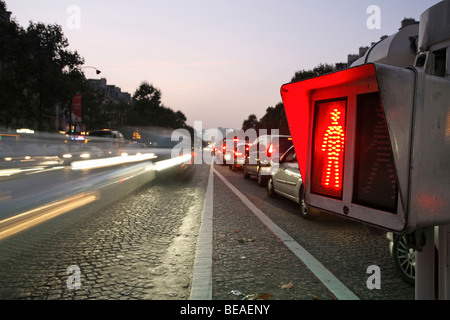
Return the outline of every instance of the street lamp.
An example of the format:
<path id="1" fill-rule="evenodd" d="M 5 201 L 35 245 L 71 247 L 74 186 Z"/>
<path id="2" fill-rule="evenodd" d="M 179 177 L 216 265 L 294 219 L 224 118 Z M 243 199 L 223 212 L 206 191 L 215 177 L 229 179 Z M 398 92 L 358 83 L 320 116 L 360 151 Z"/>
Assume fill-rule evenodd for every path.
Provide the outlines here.
<path id="1" fill-rule="evenodd" d="M 85 68 L 91 68 L 96 70 L 96 73 L 97 75 L 101 73 L 101 71 L 94 67 L 88 66 L 86 66 L 79 69 L 81 70 Z"/>

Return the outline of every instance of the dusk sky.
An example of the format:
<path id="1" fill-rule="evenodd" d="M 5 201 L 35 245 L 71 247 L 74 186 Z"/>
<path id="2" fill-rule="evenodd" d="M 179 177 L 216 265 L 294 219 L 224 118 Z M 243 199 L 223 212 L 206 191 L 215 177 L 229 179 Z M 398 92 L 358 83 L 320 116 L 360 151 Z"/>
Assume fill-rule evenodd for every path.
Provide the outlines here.
<path id="1" fill-rule="evenodd" d="M 420 20 L 420 14 L 440 0 L 344 0 L 340 1 L 322 0 L 164 0 L 130 0 L 126 1 L 86 0 L 5 0 L 8 9 L 21 26 L 26 27 L 30 21 L 61 25 L 72 50 L 76 50 L 85 60 L 85 65 L 95 67 L 103 72 L 96 76 L 94 69 L 84 69 L 87 78 L 106 78 L 108 83 L 115 85 L 132 94 L 144 80 L 161 89 L 163 105 L 176 111 L 180 110 L 186 115 L 188 124 L 193 126 L 194 121 L 201 121 L 204 129 L 219 127 L 240 128 L 244 120 L 252 113 L 261 118 L 267 108 L 281 102 L 280 87 L 291 80 L 296 71 L 311 69 L 321 63 L 333 64 L 347 61 L 347 54 L 358 53 L 359 47 L 378 41 L 382 35 L 391 35 L 397 32 L 404 17 Z M 370 5 L 376 5 L 380 10 L 379 29 L 371 29 L 366 25 L 373 13 L 366 13 Z"/>

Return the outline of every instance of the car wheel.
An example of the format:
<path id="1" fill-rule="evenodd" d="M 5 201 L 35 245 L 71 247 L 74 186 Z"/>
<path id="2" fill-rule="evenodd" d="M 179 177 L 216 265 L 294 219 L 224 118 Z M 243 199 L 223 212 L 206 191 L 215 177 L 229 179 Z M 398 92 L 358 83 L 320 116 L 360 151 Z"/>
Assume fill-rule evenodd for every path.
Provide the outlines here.
<path id="1" fill-rule="evenodd" d="M 413 284 L 415 283 L 415 250 L 414 250 L 408 246 L 406 236 L 404 235 L 394 235 L 393 252 L 394 262 L 396 268 L 399 272 L 403 279 L 405 279 L 408 283 Z"/>
<path id="2" fill-rule="evenodd" d="M 273 181 L 273 177 L 270 177 L 267 183 L 267 193 L 269 197 L 274 198 L 275 198 L 277 194 L 275 193 Z"/>

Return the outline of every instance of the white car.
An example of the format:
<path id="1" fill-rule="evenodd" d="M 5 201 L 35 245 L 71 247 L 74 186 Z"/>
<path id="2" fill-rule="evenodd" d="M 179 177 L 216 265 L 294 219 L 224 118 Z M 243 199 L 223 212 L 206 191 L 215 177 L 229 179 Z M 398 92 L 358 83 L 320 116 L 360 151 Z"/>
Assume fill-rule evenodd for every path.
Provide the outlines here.
<path id="1" fill-rule="evenodd" d="M 268 181 L 272 163 L 274 159 L 276 160 L 290 148 L 293 144 L 291 136 L 285 135 L 262 135 L 249 145 L 249 153 L 245 160 L 244 171 L 244 178 L 248 179 L 253 175 L 257 177 L 257 181 L 260 186 L 266 186 Z"/>
<path id="2" fill-rule="evenodd" d="M 272 168 L 272 173 L 268 179 L 267 188 L 267 192 L 270 197 L 275 197 L 279 195 L 295 202 L 300 205 L 300 213 L 303 218 L 309 218 L 314 209 L 308 207 L 304 200 L 304 193 L 302 177 L 301 176 L 294 146 L 291 146 L 280 158 L 277 170 Z"/>
<path id="3" fill-rule="evenodd" d="M 233 158 L 233 160 L 232 164 L 229 164 L 229 169 L 233 171 L 237 170 L 237 168 L 243 168 L 243 167 L 245 163 L 245 159 L 247 158 L 249 149 L 248 144 L 248 143 L 243 142 L 239 142 L 234 150 L 228 152 L 226 156 L 227 160 Z"/>

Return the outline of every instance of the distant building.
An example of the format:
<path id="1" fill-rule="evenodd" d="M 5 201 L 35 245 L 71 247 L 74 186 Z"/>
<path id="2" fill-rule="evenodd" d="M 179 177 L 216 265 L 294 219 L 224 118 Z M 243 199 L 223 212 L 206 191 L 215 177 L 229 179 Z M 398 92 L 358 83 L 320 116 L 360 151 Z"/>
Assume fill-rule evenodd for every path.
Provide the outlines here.
<path id="1" fill-rule="evenodd" d="M 90 85 L 93 90 L 99 93 L 104 96 L 105 100 L 104 101 L 103 113 L 109 117 L 108 126 L 111 128 L 118 128 L 124 125 L 124 119 L 127 107 L 133 104 L 133 101 L 130 93 L 126 92 L 122 92 L 120 88 L 114 85 L 107 84 L 107 80 L 104 78 L 99 79 L 87 79 L 88 84 Z"/>
<path id="2" fill-rule="evenodd" d="M 369 48 L 368 46 L 364 47 L 360 47 L 359 49 L 359 53 L 357 54 L 349 54 L 347 58 L 347 66 L 349 66 L 354 62 L 365 55 L 365 54 Z"/>
<path id="3" fill-rule="evenodd" d="M 101 93 L 106 98 L 108 102 L 115 104 L 123 103 L 128 104 L 132 104 L 132 100 L 131 95 L 127 92 L 122 92 L 120 88 L 113 85 L 108 85 L 105 77 L 100 79 L 88 79 L 87 81 L 90 86 L 97 92 Z"/>
<path id="4" fill-rule="evenodd" d="M 336 63 L 335 66 L 336 71 L 340 71 L 346 69 L 347 67 L 347 63 Z"/>
<path id="5" fill-rule="evenodd" d="M 404 18 L 404 19 L 401 23 L 401 28 L 398 30 L 400 30 L 410 25 L 419 24 L 420 22 L 415 20 L 414 18 Z"/>

